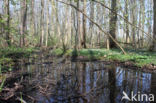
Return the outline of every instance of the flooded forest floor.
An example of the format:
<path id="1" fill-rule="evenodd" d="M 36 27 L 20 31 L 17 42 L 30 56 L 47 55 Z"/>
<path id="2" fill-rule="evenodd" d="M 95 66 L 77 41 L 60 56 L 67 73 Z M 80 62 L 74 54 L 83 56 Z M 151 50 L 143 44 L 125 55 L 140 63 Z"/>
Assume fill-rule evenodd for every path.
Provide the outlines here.
<path id="1" fill-rule="evenodd" d="M 156 54 L 152 52 L 129 51 L 128 55 L 124 55 L 118 50 L 111 50 L 109 51 L 105 49 L 85 49 L 78 51 L 78 56 L 73 59 L 72 56 L 75 51 L 71 50 L 68 50 L 64 52 L 60 49 L 50 50 L 44 50 L 40 51 L 32 48 L 30 49 L 11 49 L 7 50 L 5 49 L 0 51 L 0 99 L 0 103 L 38 103 L 82 103 L 86 102 L 99 103 L 111 103 L 115 102 L 117 103 L 121 103 L 121 99 L 123 90 L 130 95 L 130 91 L 145 93 L 149 94 L 150 93 L 156 94 L 156 76 L 155 72 L 156 68 Z"/>

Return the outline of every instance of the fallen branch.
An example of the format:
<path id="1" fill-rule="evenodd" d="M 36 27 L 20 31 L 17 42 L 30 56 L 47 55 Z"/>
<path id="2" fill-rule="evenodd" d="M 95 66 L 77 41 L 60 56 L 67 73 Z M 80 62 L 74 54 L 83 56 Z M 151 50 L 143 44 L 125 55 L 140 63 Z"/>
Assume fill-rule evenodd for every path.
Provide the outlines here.
<path id="1" fill-rule="evenodd" d="M 117 13 L 107 6 L 99 1 L 94 0 L 92 1 L 101 5 L 111 11 L 112 13 L 117 15 L 129 24 L 134 27 L 146 34 L 146 36 L 147 36 L 152 39 L 154 39 L 150 36 L 152 35 L 148 33 L 144 31 L 144 30 L 130 22 L 124 17 L 121 15 Z"/>
<path id="2" fill-rule="evenodd" d="M 120 44 L 113 38 L 111 34 L 104 31 L 100 26 L 101 25 L 99 25 L 85 14 L 83 11 L 79 9 L 74 5 L 70 3 L 67 3 L 62 1 L 56 0 L 57 1 L 64 4 L 68 5 L 72 7 L 81 13 L 87 18 L 95 25 L 99 28 L 99 30 L 103 32 L 105 34 L 109 36 L 113 41 L 113 43 L 114 41 L 116 45 L 121 49 L 124 54 L 126 54 L 125 50 L 124 50 Z"/>

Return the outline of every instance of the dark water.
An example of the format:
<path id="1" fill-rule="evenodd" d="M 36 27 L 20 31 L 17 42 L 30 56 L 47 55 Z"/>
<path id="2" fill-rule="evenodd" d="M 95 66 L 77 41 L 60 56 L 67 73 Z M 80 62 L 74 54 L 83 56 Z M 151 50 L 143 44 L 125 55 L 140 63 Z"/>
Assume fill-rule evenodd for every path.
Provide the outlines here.
<path id="1" fill-rule="evenodd" d="M 53 63 L 49 63 L 44 60 L 45 61 L 39 60 L 36 63 L 27 65 L 26 66 L 22 66 L 22 70 L 25 71 L 29 72 L 30 74 L 31 75 L 24 79 L 28 80 L 28 84 L 33 84 L 38 86 L 38 89 L 35 89 L 27 94 L 31 96 L 37 100 L 37 103 L 129 103 L 129 101 L 128 100 L 124 100 L 120 101 L 123 95 L 123 90 L 130 97 L 133 90 L 134 94 L 140 93 L 141 94 L 145 94 L 149 95 L 150 93 L 155 94 L 156 90 L 156 75 L 154 74 L 133 70 L 126 68 L 117 67 L 112 65 L 106 65 L 102 62 L 74 62 L 63 60 L 50 60 L 54 62 Z M 147 103 L 150 101 L 145 101 L 146 97 L 139 103 Z"/>

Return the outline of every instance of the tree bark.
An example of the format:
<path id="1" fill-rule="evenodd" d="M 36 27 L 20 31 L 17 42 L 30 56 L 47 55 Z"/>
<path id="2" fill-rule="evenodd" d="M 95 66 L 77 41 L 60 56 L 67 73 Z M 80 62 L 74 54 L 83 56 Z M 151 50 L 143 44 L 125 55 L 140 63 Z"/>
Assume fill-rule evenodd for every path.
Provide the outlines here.
<path id="1" fill-rule="evenodd" d="M 41 22 L 40 23 L 41 27 L 40 25 L 41 29 L 40 42 L 40 46 L 42 47 L 43 46 L 44 38 L 44 0 L 41 0 Z"/>
<path id="2" fill-rule="evenodd" d="M 154 13 L 153 22 L 154 20 L 153 29 L 153 45 L 152 43 L 153 47 L 152 45 L 152 51 L 156 51 L 156 0 L 153 0 L 154 6 L 153 7 Z"/>
<path id="3" fill-rule="evenodd" d="M 126 24 L 126 43 L 130 43 L 130 39 L 129 30 L 129 25 L 125 20 Z M 130 0 L 125 0 L 125 18 L 128 22 L 129 18 L 128 7 L 128 1 Z"/>
<path id="4" fill-rule="evenodd" d="M 32 0 L 31 3 L 31 19 L 32 31 L 32 35 L 35 35 L 36 30 L 35 29 L 35 18 L 34 5 L 34 0 Z"/>
<path id="5" fill-rule="evenodd" d="M 143 0 L 141 0 L 142 4 L 142 10 L 143 8 L 142 13 L 142 30 L 144 30 L 145 20 L 145 1 Z M 141 40 L 141 46 L 144 47 L 144 32 L 142 32 L 142 33 L 141 37 L 142 35 Z"/>
<path id="6" fill-rule="evenodd" d="M 110 19 L 110 28 L 109 26 L 110 31 L 109 32 L 114 39 L 116 40 L 116 29 L 117 15 L 117 8 L 116 4 L 117 6 L 117 1 L 116 0 L 112 0 L 111 3 L 111 7 L 112 9 Z M 112 48 L 116 48 L 116 45 L 114 41 L 110 38 L 109 39 L 109 44 L 110 46 L 108 47 Z M 113 13 L 114 12 L 116 13 Z"/>
<path id="7" fill-rule="evenodd" d="M 6 25 L 7 29 L 4 31 L 6 31 L 5 35 L 6 33 L 6 40 L 9 47 L 11 45 L 10 38 L 10 5 L 9 0 L 5 0 L 5 12 L 7 16 Z"/>
<path id="8" fill-rule="evenodd" d="M 92 48 L 93 44 L 93 40 L 92 42 L 93 33 L 94 29 L 93 31 L 93 23 L 91 21 L 90 24 L 89 28 L 90 34 L 90 44 Z M 90 17 L 93 21 L 94 19 L 94 2 L 92 1 L 90 1 Z"/>
<path id="9" fill-rule="evenodd" d="M 46 25 L 47 23 L 46 28 L 46 37 L 45 44 L 46 48 L 48 45 L 48 41 L 49 29 L 49 0 L 47 0 L 47 4 L 46 2 L 47 6 L 46 5 L 47 12 L 47 14 L 46 17 L 47 15 L 46 20 Z"/>
<path id="10" fill-rule="evenodd" d="M 80 33 L 81 35 L 80 30 L 80 22 L 81 24 L 80 16 L 80 12 L 76 11 L 77 17 L 77 32 L 76 36 L 75 41 L 76 48 L 80 48 L 81 45 L 80 44 L 81 37 Z M 81 1 L 78 0 L 77 2 L 77 6 L 78 10 L 80 7 L 79 3 L 80 4 L 79 2 Z"/>
<path id="11" fill-rule="evenodd" d="M 132 11 L 131 14 L 132 22 L 135 26 L 137 23 L 136 24 L 137 15 L 136 2 L 136 0 L 131 0 L 131 6 L 133 6 L 132 10 L 130 11 Z M 131 29 L 132 27 L 132 35 L 133 45 L 135 49 L 136 47 L 136 28 L 132 26 Z"/>
<path id="12" fill-rule="evenodd" d="M 82 37 L 81 44 L 83 48 L 86 48 L 86 18 L 83 14 L 83 30 Z M 86 0 L 83 0 L 83 11 L 86 15 Z"/>
<path id="13" fill-rule="evenodd" d="M 21 28 L 21 34 L 20 43 L 21 47 L 24 46 L 25 46 L 25 35 L 27 27 L 26 29 L 26 27 L 27 13 L 27 0 L 23 0 L 25 1 L 21 1 L 22 6 L 21 9 L 21 16 L 22 14 L 21 19 L 21 23 L 22 21 Z"/>

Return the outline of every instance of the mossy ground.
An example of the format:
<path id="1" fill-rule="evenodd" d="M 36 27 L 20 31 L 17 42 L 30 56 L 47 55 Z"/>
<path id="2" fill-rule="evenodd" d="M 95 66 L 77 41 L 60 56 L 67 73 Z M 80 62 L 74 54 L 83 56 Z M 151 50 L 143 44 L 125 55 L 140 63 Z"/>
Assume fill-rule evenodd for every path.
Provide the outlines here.
<path id="1" fill-rule="evenodd" d="M 125 62 L 130 61 L 134 63 L 134 65 L 138 66 L 139 67 L 147 66 L 151 64 L 156 65 L 156 52 L 152 52 L 140 50 L 134 51 L 136 50 L 126 50 L 127 54 L 128 55 L 124 55 L 119 49 L 106 50 L 108 49 L 82 49 L 77 52 L 78 56 L 82 56 L 86 57 L 90 59 L 96 59 L 110 61 L 110 60 L 112 61 L 116 61 Z M 63 51 L 62 49 L 57 49 L 53 51 L 53 54 L 58 55 L 63 55 Z M 72 56 L 74 53 L 74 51 L 70 49 L 71 50 L 67 50 L 66 53 L 64 53 L 65 56 Z"/>

